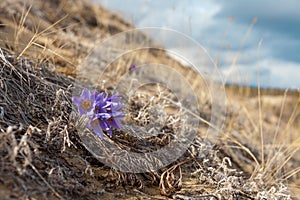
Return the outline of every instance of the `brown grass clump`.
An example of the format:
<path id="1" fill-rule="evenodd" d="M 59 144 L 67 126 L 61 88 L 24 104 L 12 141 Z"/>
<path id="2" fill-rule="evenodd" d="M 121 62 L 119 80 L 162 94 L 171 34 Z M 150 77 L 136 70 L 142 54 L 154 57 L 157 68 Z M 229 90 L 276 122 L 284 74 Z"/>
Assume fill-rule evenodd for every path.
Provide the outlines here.
<path id="1" fill-rule="evenodd" d="M 197 130 L 199 134 L 180 158 L 161 169 L 150 172 L 137 174 L 120 172 L 101 163 L 94 154 L 88 151 L 85 144 L 80 137 L 80 120 L 72 107 L 71 98 L 74 88 L 81 89 L 95 80 L 75 79 L 79 64 L 87 55 L 96 43 L 116 33 L 130 29 L 132 25 L 124 21 L 118 16 L 88 2 L 80 0 L 70 1 L 29 1 L 25 4 L 19 0 L 7 1 L 0 5 L 0 119 L 0 199 L 184 199 L 292 199 L 298 195 L 290 190 L 299 188 L 299 158 L 296 153 L 299 148 L 299 138 L 297 134 L 299 128 L 299 99 L 296 92 L 274 97 L 273 93 L 268 93 L 271 97 L 265 96 L 253 97 L 256 90 L 227 88 L 228 102 L 228 111 L 224 130 L 219 130 L 218 138 L 212 141 L 205 138 L 207 129 L 210 123 L 203 123 Z M 155 150 L 167 145 L 180 125 L 183 107 L 176 105 L 176 98 L 169 95 L 169 91 L 158 89 L 159 85 L 154 85 L 137 95 L 128 96 L 128 109 L 130 121 L 145 127 L 151 119 L 162 124 L 164 133 L 145 139 L 129 134 L 124 130 L 114 132 L 113 138 L 105 138 L 109 142 L 121 148 L 136 152 L 146 152 Z M 193 71 L 170 58 L 164 51 L 153 49 L 144 51 L 137 51 L 117 59 L 111 64 L 115 70 L 106 72 L 108 77 L 113 73 L 118 76 L 126 71 L 131 64 L 139 64 L 154 62 L 171 65 L 186 78 L 193 89 L 201 87 L 203 91 L 196 96 L 201 109 L 201 114 L 195 117 L 208 122 L 212 113 L 207 89 L 201 78 Z M 151 117 L 152 107 L 157 105 L 170 111 L 164 122 Z M 111 91 L 110 86 L 97 83 L 97 89 Z M 142 38 L 152 39 L 140 32 Z M 101 141 L 98 149 L 104 150 Z M 187 111 L 192 113 L 193 106 Z"/>

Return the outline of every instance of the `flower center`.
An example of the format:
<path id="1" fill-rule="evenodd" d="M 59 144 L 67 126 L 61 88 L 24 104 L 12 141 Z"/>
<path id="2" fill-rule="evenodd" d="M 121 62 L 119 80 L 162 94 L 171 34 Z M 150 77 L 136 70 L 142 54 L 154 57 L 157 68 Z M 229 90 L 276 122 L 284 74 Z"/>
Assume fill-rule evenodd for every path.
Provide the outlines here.
<path id="1" fill-rule="evenodd" d="M 81 107 L 85 110 L 89 110 L 92 106 L 92 104 L 90 100 L 83 100 L 81 103 Z"/>
<path id="2" fill-rule="evenodd" d="M 109 117 L 111 118 L 107 119 L 108 122 L 112 122 L 113 121 L 113 117 Z"/>

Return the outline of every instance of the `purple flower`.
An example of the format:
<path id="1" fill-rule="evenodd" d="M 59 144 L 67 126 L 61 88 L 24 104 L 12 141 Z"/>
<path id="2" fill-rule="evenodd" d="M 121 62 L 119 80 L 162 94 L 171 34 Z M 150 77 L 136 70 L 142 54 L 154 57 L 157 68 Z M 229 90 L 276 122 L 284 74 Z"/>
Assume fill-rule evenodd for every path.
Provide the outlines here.
<path id="1" fill-rule="evenodd" d="M 112 128 L 120 129 L 123 127 L 120 119 L 125 116 L 121 111 L 123 106 L 124 105 L 120 104 L 121 98 L 118 94 L 113 95 L 109 97 L 103 92 L 99 94 L 97 92 L 93 92 L 93 93 L 86 89 L 84 89 L 80 97 L 73 97 L 72 100 L 77 106 L 78 110 L 81 115 L 85 114 L 89 117 L 89 121 L 87 126 L 92 128 L 96 134 L 103 140 L 103 129 L 108 133 L 111 138 L 112 136 Z"/>
<path id="2" fill-rule="evenodd" d="M 73 103 L 77 105 L 78 109 L 78 110 L 80 114 L 81 115 L 85 114 L 89 116 L 94 113 L 92 111 L 95 105 L 95 99 L 97 95 L 97 93 L 95 92 L 93 93 L 88 90 L 85 87 L 82 92 L 80 97 L 72 97 L 72 99 Z"/>
<path id="3" fill-rule="evenodd" d="M 129 71 L 132 71 L 137 69 L 137 66 L 135 65 L 131 65 L 129 69 Z"/>
<path id="4" fill-rule="evenodd" d="M 120 120 L 120 118 L 121 118 L 125 116 L 120 110 L 122 109 L 123 105 L 119 103 L 121 100 L 121 96 L 120 98 L 118 94 L 113 95 L 110 97 L 104 96 L 104 93 L 102 93 L 97 96 L 96 100 L 95 117 L 91 120 L 99 120 L 99 123 L 102 129 L 106 130 L 109 134 L 111 138 L 112 136 L 112 132 L 111 127 L 118 129 L 124 128 L 123 127 Z"/>
<path id="5" fill-rule="evenodd" d="M 103 132 L 100 125 L 100 121 L 97 119 L 93 120 L 92 122 L 90 122 L 88 126 L 90 127 L 91 126 L 93 130 L 96 134 L 97 136 L 101 138 L 102 141 L 103 139 Z"/>

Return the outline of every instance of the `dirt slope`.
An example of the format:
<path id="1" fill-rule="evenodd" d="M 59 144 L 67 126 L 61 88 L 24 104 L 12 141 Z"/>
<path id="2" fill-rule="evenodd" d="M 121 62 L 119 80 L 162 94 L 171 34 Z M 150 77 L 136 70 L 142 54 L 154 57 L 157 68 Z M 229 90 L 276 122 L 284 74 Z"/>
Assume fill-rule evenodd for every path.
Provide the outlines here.
<path id="1" fill-rule="evenodd" d="M 199 135 L 186 152 L 175 162 L 158 171 L 136 174 L 119 172 L 108 167 L 99 161 L 87 150 L 78 135 L 77 116 L 72 110 L 71 98 L 73 87 L 83 88 L 88 82 L 74 82 L 80 64 L 97 43 L 117 33 L 132 29 L 132 25 L 119 16 L 89 2 L 81 0 L 57 0 L 53 1 L 31 0 L 25 2 L 21 0 L 3 0 L 0 5 L 0 126 L 0 199 L 181 199 L 296 199 L 299 186 L 299 175 L 291 173 L 293 169 L 299 170 L 299 157 L 296 152 L 299 147 L 299 100 L 298 92 L 291 92 L 284 96 L 284 91 L 261 92 L 270 95 L 261 97 L 261 105 L 255 94 L 257 89 L 226 87 L 228 102 L 227 115 L 223 132 L 216 141 L 204 140 L 206 126 L 199 128 Z M 164 51 L 151 49 L 145 51 L 138 51 L 128 57 L 124 56 L 111 64 L 121 73 L 132 64 L 157 63 L 171 65 L 185 77 L 194 88 L 205 88 L 203 80 L 198 74 L 168 56 Z M 110 141 L 120 146 L 137 150 L 146 150 L 147 146 L 139 146 L 141 141 L 131 137 L 125 132 L 120 131 Z M 207 90 L 203 90 L 197 97 L 203 112 L 202 117 L 208 120 L 211 116 L 211 107 Z M 169 138 L 154 138 L 151 142 L 155 147 L 167 143 Z M 262 130 L 264 139 L 264 154 L 261 148 L 261 134 Z M 141 37 L 147 41 L 152 39 L 141 32 Z M 259 118 L 259 106 L 262 111 Z M 272 143 L 276 134 L 276 142 Z"/>

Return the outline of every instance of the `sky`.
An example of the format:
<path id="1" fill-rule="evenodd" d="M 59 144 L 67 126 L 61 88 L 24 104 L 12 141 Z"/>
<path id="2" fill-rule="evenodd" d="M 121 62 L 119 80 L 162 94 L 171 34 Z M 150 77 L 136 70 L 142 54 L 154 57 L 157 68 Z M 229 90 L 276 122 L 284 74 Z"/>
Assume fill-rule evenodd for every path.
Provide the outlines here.
<path id="1" fill-rule="evenodd" d="M 300 9 L 300 1 L 296 0 L 244 0 L 246 1 L 234 0 L 229 1 L 221 0 L 148 0 L 93 0 L 108 9 L 121 14 L 126 19 L 134 24 L 136 28 L 153 27 L 160 27 L 174 30 L 187 35 L 202 45 L 213 59 L 218 61 L 218 68 L 226 82 L 246 85 L 257 86 L 258 78 L 262 87 L 283 88 L 287 88 L 296 89 L 300 88 Z M 197 52 L 191 48 L 187 47 L 180 50 L 187 52 L 190 55 L 197 57 Z M 171 45 L 171 43 L 163 45 Z"/>

